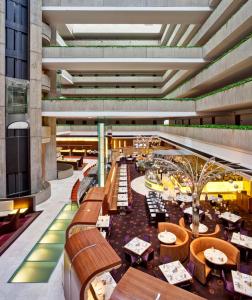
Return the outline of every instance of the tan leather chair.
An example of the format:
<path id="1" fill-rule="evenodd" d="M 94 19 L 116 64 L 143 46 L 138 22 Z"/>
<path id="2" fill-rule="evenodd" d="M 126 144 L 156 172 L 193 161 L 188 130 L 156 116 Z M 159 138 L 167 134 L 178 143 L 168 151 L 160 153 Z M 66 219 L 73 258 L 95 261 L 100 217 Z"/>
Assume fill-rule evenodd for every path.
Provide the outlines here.
<path id="1" fill-rule="evenodd" d="M 210 233 L 201 233 L 200 232 L 199 237 L 216 237 L 216 238 L 220 236 L 221 229 L 219 225 L 220 224 L 216 224 L 214 232 Z M 184 219 L 183 217 L 179 219 L 179 226 L 180 226 L 186 230 L 189 235 L 190 240 L 192 240 L 192 231 L 190 229 L 186 228 Z"/>
<path id="2" fill-rule="evenodd" d="M 191 242 L 190 247 L 190 260 L 195 263 L 194 275 L 202 284 L 206 284 L 207 278 L 210 273 L 212 269 L 208 266 L 206 260 L 204 256 L 204 251 L 209 248 L 213 247 L 225 253 L 228 259 L 227 263 L 224 267 L 231 267 L 236 269 L 240 262 L 240 251 L 234 246 L 230 243 L 220 239 L 212 237 L 199 237 Z"/>
<path id="3" fill-rule="evenodd" d="M 171 245 L 164 244 L 160 243 L 160 257 L 168 256 L 173 260 L 178 260 L 182 262 L 188 257 L 189 251 L 189 237 L 187 232 L 182 228 L 179 225 L 171 223 L 165 222 L 162 222 L 158 223 L 158 232 L 168 231 L 171 232 L 176 235 L 177 239 L 175 244 Z"/>

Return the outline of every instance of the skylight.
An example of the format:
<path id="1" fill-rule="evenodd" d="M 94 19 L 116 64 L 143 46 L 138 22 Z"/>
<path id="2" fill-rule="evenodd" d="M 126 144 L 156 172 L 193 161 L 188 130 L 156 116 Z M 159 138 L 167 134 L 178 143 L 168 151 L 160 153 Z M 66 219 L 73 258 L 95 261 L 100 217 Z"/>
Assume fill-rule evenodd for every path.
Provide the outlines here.
<path id="1" fill-rule="evenodd" d="M 73 34 L 90 33 L 95 33 L 93 34 L 100 33 L 112 33 L 110 34 L 116 33 L 114 34 L 121 33 L 127 33 L 138 34 L 145 33 L 156 34 L 160 32 L 162 24 L 122 24 L 85 24 L 69 24 L 68 27 L 72 29 Z"/>

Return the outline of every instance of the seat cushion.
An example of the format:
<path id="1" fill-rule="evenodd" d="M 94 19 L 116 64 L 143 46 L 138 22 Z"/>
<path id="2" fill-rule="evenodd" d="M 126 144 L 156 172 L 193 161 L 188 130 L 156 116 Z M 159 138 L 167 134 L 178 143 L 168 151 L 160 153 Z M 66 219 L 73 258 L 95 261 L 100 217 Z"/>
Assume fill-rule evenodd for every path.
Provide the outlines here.
<path id="1" fill-rule="evenodd" d="M 206 264 L 206 260 L 204 255 L 204 251 L 199 252 L 197 253 L 197 257 L 202 263 Z"/>
<path id="2" fill-rule="evenodd" d="M 182 244 L 183 241 L 177 237 L 176 240 L 176 245 L 178 245 Z"/>

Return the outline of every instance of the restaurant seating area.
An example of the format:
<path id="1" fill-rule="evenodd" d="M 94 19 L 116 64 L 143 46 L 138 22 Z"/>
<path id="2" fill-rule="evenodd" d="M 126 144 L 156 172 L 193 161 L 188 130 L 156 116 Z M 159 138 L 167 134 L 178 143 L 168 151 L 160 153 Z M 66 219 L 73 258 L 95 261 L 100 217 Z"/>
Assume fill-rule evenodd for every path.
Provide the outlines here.
<path id="1" fill-rule="evenodd" d="M 228 281 L 234 282 L 237 269 L 244 277 L 251 275 L 252 269 L 251 241 L 245 237 L 243 244 L 247 250 L 243 256 L 238 245 L 242 240 L 240 233 L 228 230 L 225 221 L 226 216 L 234 222 L 235 218 L 230 212 L 238 210 L 234 203 L 230 203 L 228 214 L 223 210 L 218 214 L 208 201 L 201 201 L 200 210 L 205 213 L 205 218 L 201 220 L 200 238 L 192 239 L 192 230 L 188 219 L 184 219 L 184 210 L 190 207 L 190 203 L 182 207 L 173 201 L 164 201 L 165 208 L 169 215 L 169 220 L 162 222 L 155 226 L 149 222 L 149 214 L 145 196 L 132 190 L 133 209 L 130 214 L 122 215 L 118 214 L 113 216 L 111 233 L 108 239 L 113 248 L 122 259 L 122 266 L 111 273 L 117 283 L 127 271 L 131 267 L 167 282 L 176 282 L 175 285 L 207 299 L 233 299 L 234 295 L 238 297 L 242 294 L 234 290 L 232 295 L 228 290 Z M 243 228 L 251 237 L 252 221 L 249 213 L 240 211 L 235 230 Z M 129 168 L 130 180 L 140 176 L 132 164 Z M 209 261 L 216 257 L 222 262 L 223 268 Z M 171 244 L 163 243 L 166 237 Z M 182 250 L 178 251 L 177 247 L 182 245 Z M 224 253 L 223 258 L 217 255 Z M 243 299 L 251 299 L 243 295 Z M 173 243 L 173 233 L 176 237 Z M 160 233 L 164 234 L 160 239 Z M 210 250 L 210 256 L 206 256 Z"/>

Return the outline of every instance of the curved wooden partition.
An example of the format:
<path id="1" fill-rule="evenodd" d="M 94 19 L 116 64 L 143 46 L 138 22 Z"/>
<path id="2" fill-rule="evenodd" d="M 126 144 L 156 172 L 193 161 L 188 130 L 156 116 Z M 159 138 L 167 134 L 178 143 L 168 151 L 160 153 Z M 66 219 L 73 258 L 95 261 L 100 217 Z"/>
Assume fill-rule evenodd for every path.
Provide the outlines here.
<path id="1" fill-rule="evenodd" d="M 91 201 L 102 201 L 103 203 L 105 196 L 105 188 L 103 187 L 93 187 L 91 188 L 90 188 L 86 195 L 84 199 L 84 202 Z"/>
<path id="2" fill-rule="evenodd" d="M 106 180 L 105 189 L 105 196 L 103 204 L 103 210 L 104 214 L 107 214 L 109 212 L 113 199 L 114 185 L 115 187 L 117 168 L 118 170 L 118 164 L 114 161 L 112 164 L 111 168 Z"/>
<path id="3" fill-rule="evenodd" d="M 95 227 L 99 216 L 101 214 L 102 206 L 102 202 L 100 201 L 85 201 L 80 207 L 74 217 L 72 221 L 68 227 L 66 231 L 66 237 L 67 239 L 71 237 L 72 235 L 77 233 L 80 231 L 86 230 Z"/>
<path id="4" fill-rule="evenodd" d="M 107 241 L 103 238 L 98 229 L 94 228 L 75 234 L 67 240 L 65 247 L 64 260 L 64 292 L 66 300 L 82 300 L 87 299 L 87 293 L 90 283 L 94 278 L 96 276 L 104 272 L 120 266 L 121 264 L 121 259 L 116 253 Z"/>

